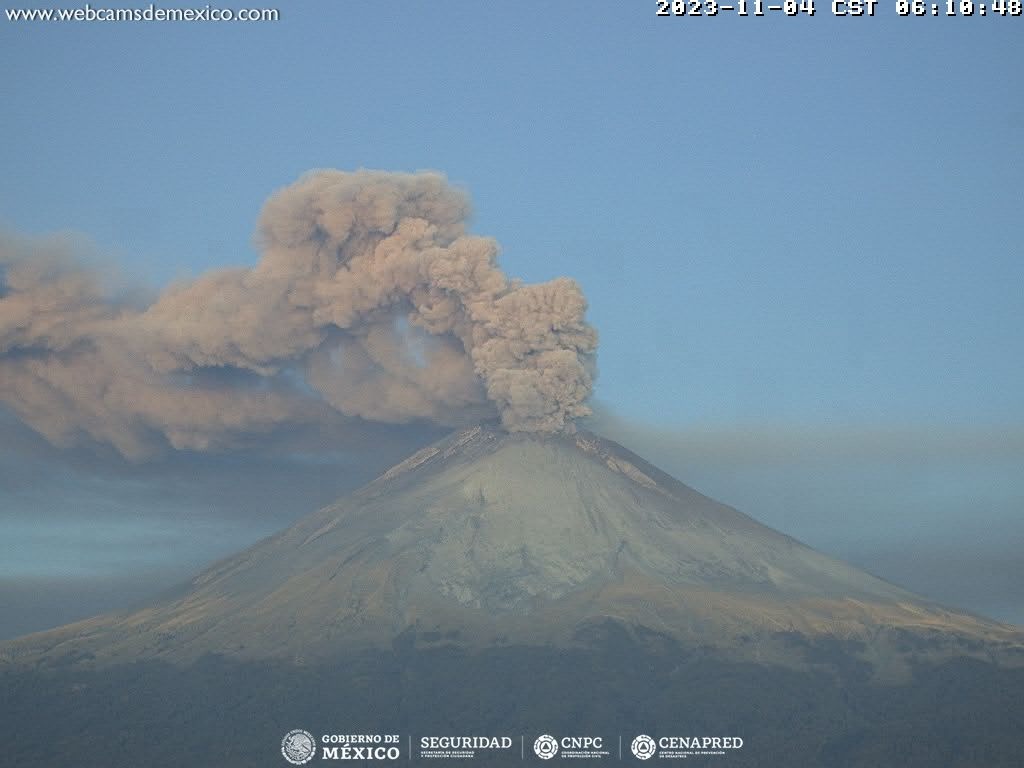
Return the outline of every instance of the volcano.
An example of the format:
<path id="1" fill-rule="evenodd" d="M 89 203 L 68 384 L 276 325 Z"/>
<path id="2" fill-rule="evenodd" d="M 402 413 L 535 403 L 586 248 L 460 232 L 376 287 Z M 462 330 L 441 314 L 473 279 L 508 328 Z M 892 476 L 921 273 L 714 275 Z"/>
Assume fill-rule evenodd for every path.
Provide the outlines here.
<path id="1" fill-rule="evenodd" d="M 290 687 L 296 681 L 315 679 L 320 711 L 340 713 L 366 727 L 459 723 L 464 728 L 576 727 L 585 719 L 610 727 L 667 728 L 694 696 L 761 747 L 733 764 L 762 764 L 775 748 L 802 755 L 802 764 L 877 765 L 878 748 L 905 737 L 949 743 L 949 712 L 939 719 L 921 709 L 936 700 L 930 685 L 951 685 L 958 705 L 994 712 L 972 754 L 986 754 L 989 765 L 1014 764 L 1021 752 L 1013 744 L 1023 715 L 1007 703 L 1024 692 L 1024 637 L 1019 629 L 938 605 L 817 551 L 693 490 L 612 441 L 582 430 L 554 435 L 511 433 L 485 426 L 457 432 L 410 457 L 361 489 L 243 552 L 216 564 L 169 596 L 136 611 L 97 618 L 20 639 L 0 647 L 9 680 L 20 680 L 21 702 L 8 710 L 21 719 L 40 704 L 39 680 L 95 694 L 116 681 L 147 679 L 170 700 L 186 695 L 179 686 L 200 673 L 233 680 L 231 691 L 249 690 L 248 705 L 217 703 L 218 712 L 242 711 L 261 695 L 252 691 L 253 680 L 288 679 L 276 705 L 290 713 L 309 705 L 309 686 Z M 811 736 L 779 747 L 775 716 L 802 702 L 820 709 L 821 725 Z M 898 735 L 871 725 L 879 696 L 909 724 Z M 116 699 L 137 704 L 142 694 L 119 690 Z M 195 682 L 212 702 L 227 695 Z M 260 764 L 267 754 L 255 752 L 238 764 Z M 788 704 L 772 697 L 789 687 Z M 941 753 L 922 752 L 922 766 Z M 223 752 L 212 764 L 233 764 Z M 78 708 L 66 720 L 82 721 Z"/>
<path id="2" fill-rule="evenodd" d="M 810 548 L 698 493 L 615 443 L 585 431 L 545 437 L 476 426 L 423 449 L 360 490 L 249 549 L 210 568 L 179 593 L 127 616 L 98 618 L 30 638 L 14 646 L 10 654 L 86 651 L 101 661 L 129 656 L 191 661 L 211 652 L 247 658 L 326 658 L 340 650 L 390 646 L 400 637 L 407 641 L 484 647 L 499 643 L 571 645 L 593 625 L 611 621 L 631 630 L 640 627 L 691 645 L 703 645 L 734 653 L 785 632 L 859 639 L 881 645 L 905 631 L 942 637 L 950 652 L 965 651 L 982 639 L 988 653 L 1001 649 L 1012 655 L 1020 634 L 1001 624 L 948 610 Z"/>

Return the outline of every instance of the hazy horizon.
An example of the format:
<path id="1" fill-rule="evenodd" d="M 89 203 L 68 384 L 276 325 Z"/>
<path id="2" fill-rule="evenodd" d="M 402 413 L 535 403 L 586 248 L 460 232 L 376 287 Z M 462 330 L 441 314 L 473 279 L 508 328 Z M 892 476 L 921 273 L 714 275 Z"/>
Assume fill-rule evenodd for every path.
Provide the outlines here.
<path id="1" fill-rule="evenodd" d="M 1022 432 L 956 429 L 923 437 L 922 430 L 804 429 L 786 433 L 758 424 L 745 431 L 704 428 L 679 431 L 625 422 L 603 409 L 585 425 L 617 441 L 698 490 L 816 548 L 941 603 L 1006 622 L 1024 624 L 1019 598 L 1017 538 L 1022 531 L 1015 513 L 1016 483 L 992 488 L 993 472 L 977 460 L 1010 466 L 1019 460 Z M 10 491 L 0 596 L 5 619 L 0 628 L 4 639 L 144 603 L 194 576 L 215 561 L 283 528 L 371 478 L 444 432 L 427 430 L 406 435 L 374 462 L 339 454 L 317 457 L 249 456 L 247 468 L 228 456 L 186 455 L 145 468 L 81 452 L 45 463 L 34 490 Z M 986 510 L 989 521 L 961 519 L 961 499 L 987 492 L 998 502 Z M 35 444 L 32 453 L 52 454 L 54 449 L 22 430 L 21 438 Z"/>
<path id="2" fill-rule="evenodd" d="M 1022 92 L 1010 74 L 1021 67 L 1017 18 L 836 18 L 823 6 L 813 18 L 663 18 L 632 4 L 573 7 L 527 1 L 515 9 L 404 7 L 400 20 L 372 5 L 286 6 L 275 24 L 0 24 L 6 122 L 0 130 L 0 232 L 20 243 L 59 234 L 104 283 L 81 314 L 49 327 L 37 310 L 0 320 L 0 354 L 5 371 L 23 373 L 26 332 L 61 361 L 96 316 L 148 307 L 165 292 L 234 268 L 251 277 L 265 245 L 257 233 L 263 202 L 311 169 L 437 170 L 472 203 L 456 214 L 470 236 L 495 239 L 503 273 L 534 285 L 569 276 L 589 302 L 584 319 L 599 332 L 593 393 L 598 427 L 691 486 L 807 543 L 946 604 L 1024 624 L 1021 600 L 1024 398 L 1021 338 L 1024 220 L 1020 215 Z M 383 415 L 342 387 L 303 401 L 345 403 L 368 417 L 347 431 L 306 414 L 306 428 L 221 393 L 240 383 L 268 401 L 284 387 L 308 396 L 308 381 L 253 383 L 270 355 L 238 354 L 228 333 L 220 341 L 160 338 L 158 367 L 213 360 L 201 384 L 219 397 L 207 414 L 148 409 L 144 428 L 104 411 L 118 397 L 131 404 L 142 388 L 107 393 L 68 415 L 11 373 L 6 396 L 73 445 L 54 447 L 0 405 L 0 638 L 143 600 L 337 497 L 444 431 L 466 403 L 488 409 L 458 347 L 447 348 L 456 375 L 412 388 L 446 393 L 436 401 L 396 397 Z M 199 428 L 222 418 L 234 425 L 254 419 L 268 430 L 204 453 L 221 432 Z M 571 412 L 587 391 L 589 343 L 583 342 L 564 405 Z M 149 329 L 206 307 L 201 297 L 157 312 Z M 507 403 L 530 404 L 514 377 L 491 377 Z M 88 341 L 137 339 L 116 323 Z M 141 451 L 163 432 L 180 447 Z M 370 423 L 427 414 L 417 427 Z M 123 459 L 103 435 L 117 437 L 134 458 Z M 110 354 L 88 370 L 103 372 L 123 355 Z M 265 330 L 245 340 L 281 341 Z"/>

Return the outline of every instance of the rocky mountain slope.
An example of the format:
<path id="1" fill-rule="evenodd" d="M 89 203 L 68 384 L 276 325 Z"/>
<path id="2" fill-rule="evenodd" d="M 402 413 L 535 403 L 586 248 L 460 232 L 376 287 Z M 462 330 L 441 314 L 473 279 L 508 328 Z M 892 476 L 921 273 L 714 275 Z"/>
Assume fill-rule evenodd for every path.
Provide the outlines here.
<path id="1" fill-rule="evenodd" d="M 554 436 L 514 435 L 483 427 L 457 433 L 409 458 L 362 489 L 208 570 L 167 597 L 137 611 L 97 618 L 0 645 L 0 717 L 8 762 L 83 768 L 281 767 L 281 737 L 298 726 L 316 733 L 403 733 L 407 749 L 423 734 L 494 734 L 532 740 L 541 734 L 601 734 L 610 745 L 642 733 L 654 736 L 734 735 L 745 744 L 726 759 L 730 766 L 1017 768 L 1024 763 L 1024 669 L 1021 630 L 943 608 L 801 544 L 695 492 L 612 442 L 584 432 Z M 526 752 L 477 757 L 474 765 L 541 764 Z M 640 765 L 626 749 L 622 761 Z"/>
<path id="2" fill-rule="evenodd" d="M 493 428 L 478 427 L 457 433 L 415 454 L 360 490 L 240 554 L 216 564 L 178 592 L 153 605 L 125 615 L 101 617 L 18 640 L 2 649 L 7 662 L 73 657 L 101 664 L 128 658 L 189 662 L 211 653 L 245 659 L 311 660 L 363 648 L 390 648 L 397 642 L 482 648 L 512 644 L 571 647 L 587 641 L 589 631 L 608 622 L 735 658 L 799 664 L 791 639 L 824 637 L 859 643 L 860 654 L 881 676 L 907 674 L 907 660 L 969 655 L 1015 665 L 1024 660 L 1022 634 L 1013 627 L 945 609 L 806 546 L 694 491 L 615 443 L 586 432 L 549 436 L 510 434 Z"/>

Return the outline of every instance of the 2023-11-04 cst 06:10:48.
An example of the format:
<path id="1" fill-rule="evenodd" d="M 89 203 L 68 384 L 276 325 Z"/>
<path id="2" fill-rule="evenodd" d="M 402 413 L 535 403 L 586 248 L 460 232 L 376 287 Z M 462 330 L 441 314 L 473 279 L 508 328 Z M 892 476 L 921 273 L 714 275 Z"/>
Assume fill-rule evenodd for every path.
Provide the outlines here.
<path id="1" fill-rule="evenodd" d="M 656 15 L 665 17 L 704 16 L 715 16 L 732 13 L 738 16 L 759 16 L 774 15 L 797 16 L 801 15 L 812 16 L 816 14 L 816 0 L 735 0 L 729 3 L 722 3 L 717 0 L 656 0 Z M 1022 0 L 991 0 L 987 3 L 974 0 L 944 0 L 940 3 L 926 0 L 889 0 L 886 4 L 893 8 L 898 16 L 910 17 L 937 16 L 999 16 L 1022 17 Z M 874 16 L 878 13 L 880 0 L 826 0 L 833 16 Z"/>

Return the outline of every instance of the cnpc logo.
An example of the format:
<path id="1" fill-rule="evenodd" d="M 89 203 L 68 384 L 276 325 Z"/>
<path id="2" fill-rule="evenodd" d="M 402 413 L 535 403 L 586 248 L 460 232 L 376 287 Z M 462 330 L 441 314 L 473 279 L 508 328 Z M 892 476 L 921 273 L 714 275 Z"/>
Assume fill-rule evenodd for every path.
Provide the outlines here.
<path id="1" fill-rule="evenodd" d="M 569 756 L 579 756 L 578 753 L 595 751 L 603 749 L 603 738 L 599 736 L 565 736 L 559 740 L 547 733 L 537 738 L 534 743 L 534 751 L 537 756 L 544 760 L 552 759 L 561 751 Z"/>

